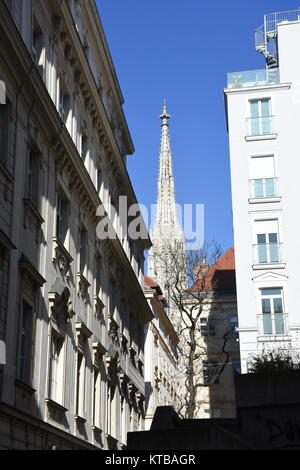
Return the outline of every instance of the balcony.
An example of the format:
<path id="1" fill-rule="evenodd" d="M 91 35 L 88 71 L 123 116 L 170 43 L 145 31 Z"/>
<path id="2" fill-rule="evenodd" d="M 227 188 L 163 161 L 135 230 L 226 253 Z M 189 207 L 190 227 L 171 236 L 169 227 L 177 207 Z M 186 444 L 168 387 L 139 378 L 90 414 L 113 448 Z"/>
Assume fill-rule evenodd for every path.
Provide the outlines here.
<path id="1" fill-rule="evenodd" d="M 246 132 L 247 136 L 261 136 L 275 134 L 275 117 L 273 116 L 260 116 L 258 117 L 252 117 L 246 118 Z"/>
<path id="2" fill-rule="evenodd" d="M 282 243 L 270 243 L 266 244 L 262 243 L 260 244 L 253 245 L 254 255 L 254 264 L 273 264 L 282 263 Z"/>
<path id="3" fill-rule="evenodd" d="M 259 70 L 255 70 L 238 72 L 227 73 L 227 89 L 233 89 L 249 87 L 253 87 L 271 85 L 280 83 L 279 69 L 263 69 Z"/>
<path id="4" fill-rule="evenodd" d="M 287 313 L 265 313 L 258 316 L 258 326 L 260 335 L 286 335 L 288 331 L 287 324 Z"/>
<path id="5" fill-rule="evenodd" d="M 257 179 L 252 179 L 249 181 L 250 191 L 250 198 L 257 199 L 262 199 L 273 198 L 278 196 L 278 192 L 277 183 L 278 178 L 261 178 Z"/>

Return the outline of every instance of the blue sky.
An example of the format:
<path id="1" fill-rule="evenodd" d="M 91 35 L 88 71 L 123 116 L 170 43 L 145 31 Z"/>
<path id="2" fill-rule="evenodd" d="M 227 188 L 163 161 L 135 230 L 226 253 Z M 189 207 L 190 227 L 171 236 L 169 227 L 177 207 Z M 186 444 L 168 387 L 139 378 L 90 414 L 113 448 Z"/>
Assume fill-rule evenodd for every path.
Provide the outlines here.
<path id="1" fill-rule="evenodd" d="M 139 202 L 148 205 L 156 202 L 156 189 L 160 136 L 160 124 L 159 115 L 162 109 L 163 99 L 167 99 L 167 108 L 172 117 L 169 121 L 175 178 L 176 198 L 179 203 L 205 204 L 205 239 L 214 239 L 221 243 L 224 250 L 233 245 L 228 138 L 226 129 L 223 94 L 227 72 L 264 68 L 263 56 L 255 52 L 253 30 L 262 24 L 264 13 L 297 9 L 299 2 L 284 0 L 258 0 L 243 2 L 239 0 L 215 1 L 187 0 L 153 0 L 149 1 L 133 0 L 96 0 L 125 101 L 124 110 L 135 147 L 135 154 L 128 157 L 128 169 Z"/>

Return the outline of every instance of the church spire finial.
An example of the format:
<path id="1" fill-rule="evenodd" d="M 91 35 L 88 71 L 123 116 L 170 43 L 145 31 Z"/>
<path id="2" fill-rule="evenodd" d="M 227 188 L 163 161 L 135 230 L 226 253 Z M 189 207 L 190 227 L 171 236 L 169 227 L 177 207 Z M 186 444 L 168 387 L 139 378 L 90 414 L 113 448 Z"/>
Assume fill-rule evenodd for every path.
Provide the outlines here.
<path id="1" fill-rule="evenodd" d="M 162 119 L 162 125 L 168 125 L 167 122 L 167 120 L 171 117 L 168 113 L 167 115 L 166 104 L 166 99 L 164 99 L 163 106 L 163 113 L 160 115 L 160 119 Z"/>

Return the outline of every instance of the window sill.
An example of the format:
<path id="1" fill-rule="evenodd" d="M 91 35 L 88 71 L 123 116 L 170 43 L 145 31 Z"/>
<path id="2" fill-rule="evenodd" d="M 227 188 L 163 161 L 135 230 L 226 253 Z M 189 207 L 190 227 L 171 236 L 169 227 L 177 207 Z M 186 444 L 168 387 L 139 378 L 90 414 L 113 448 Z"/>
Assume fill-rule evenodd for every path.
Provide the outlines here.
<path id="1" fill-rule="evenodd" d="M 81 416 L 77 415 L 74 415 L 74 418 L 77 424 L 79 425 L 83 425 L 85 424 L 87 420 Z"/>
<path id="2" fill-rule="evenodd" d="M 260 263 L 258 264 L 253 264 L 252 267 L 253 270 L 258 270 L 275 269 L 283 269 L 286 267 L 286 263 Z"/>
<path id="3" fill-rule="evenodd" d="M 252 135 L 246 135 L 245 138 L 246 141 L 252 141 L 265 140 L 276 139 L 278 135 L 277 133 L 270 133 L 272 134 L 268 134 Z"/>
<path id="4" fill-rule="evenodd" d="M 95 433 L 100 434 L 104 431 L 102 429 L 95 425 L 93 425 L 92 428 L 94 432 Z"/>
<path id="5" fill-rule="evenodd" d="M 249 204 L 262 203 L 273 203 L 280 202 L 281 200 L 281 196 L 276 196 L 272 197 L 256 198 L 249 198 L 248 200 Z"/>
<path id="6" fill-rule="evenodd" d="M 50 398 L 46 398 L 45 401 L 48 407 L 54 409 L 58 412 L 62 414 L 67 413 L 65 412 L 69 410 L 63 406 L 59 403 L 55 401 Z"/>
<path id="7" fill-rule="evenodd" d="M 44 220 L 36 206 L 30 199 L 25 199 L 27 198 L 23 199 L 24 205 L 27 209 L 31 211 L 36 218 L 39 224 L 41 225 L 44 221 Z"/>
<path id="8" fill-rule="evenodd" d="M 270 334 L 268 335 L 258 335 L 257 337 L 257 341 L 260 342 L 271 341 L 275 342 L 282 341 L 292 341 L 292 336 L 285 334 Z"/>
<path id="9" fill-rule="evenodd" d="M 27 393 L 31 395 L 33 395 L 36 391 L 37 390 L 33 388 L 28 384 L 18 379 L 16 379 L 15 382 L 15 386 L 21 389 Z"/>

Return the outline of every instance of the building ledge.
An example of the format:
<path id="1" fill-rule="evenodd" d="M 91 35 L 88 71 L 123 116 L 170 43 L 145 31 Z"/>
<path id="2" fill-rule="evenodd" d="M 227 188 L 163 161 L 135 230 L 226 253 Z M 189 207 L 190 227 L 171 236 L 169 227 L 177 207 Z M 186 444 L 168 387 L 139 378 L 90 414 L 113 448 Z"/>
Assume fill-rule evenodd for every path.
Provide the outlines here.
<path id="1" fill-rule="evenodd" d="M 284 335 L 261 335 L 257 336 L 257 341 L 260 342 L 267 342 L 265 341 L 272 342 L 288 341 L 291 342 L 292 340 L 292 336 L 282 334 Z"/>
<path id="2" fill-rule="evenodd" d="M 248 200 L 249 204 L 264 203 L 273 203 L 280 202 L 281 200 L 281 196 L 272 197 L 258 198 L 249 198 Z"/>
<path id="3" fill-rule="evenodd" d="M 47 406 L 56 410 L 60 413 L 62 414 L 66 413 L 67 410 L 68 412 L 68 409 L 64 407 L 64 406 L 57 402 L 49 398 L 46 398 L 45 401 L 47 404 Z"/>
<path id="4" fill-rule="evenodd" d="M 258 86 L 247 87 L 231 88 L 225 88 L 224 91 L 225 94 L 244 93 L 251 91 L 257 92 L 258 91 L 266 91 L 280 89 L 290 89 L 291 87 L 291 83 L 277 83 L 279 84 L 274 84 Z"/>
<path id="5" fill-rule="evenodd" d="M 286 267 L 286 263 L 260 263 L 258 264 L 253 264 L 252 267 L 253 270 L 261 270 L 278 269 L 283 269 Z"/>
<path id="6" fill-rule="evenodd" d="M 103 430 L 97 426 L 95 425 L 92 426 L 93 431 L 99 434 L 103 432 Z"/>
<path id="7" fill-rule="evenodd" d="M 30 395 L 32 395 L 37 391 L 32 386 L 18 379 L 16 379 L 15 382 L 15 386 L 21 389 L 25 392 Z"/>
<path id="8" fill-rule="evenodd" d="M 87 420 L 83 417 L 79 415 L 74 415 L 74 419 L 78 425 L 83 425 L 85 424 Z"/>
<path id="9" fill-rule="evenodd" d="M 269 134 L 251 135 L 246 135 L 245 138 L 246 141 L 254 141 L 267 140 L 276 139 L 278 135 L 277 133 L 271 133 L 273 134 Z"/>

